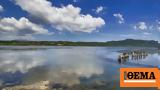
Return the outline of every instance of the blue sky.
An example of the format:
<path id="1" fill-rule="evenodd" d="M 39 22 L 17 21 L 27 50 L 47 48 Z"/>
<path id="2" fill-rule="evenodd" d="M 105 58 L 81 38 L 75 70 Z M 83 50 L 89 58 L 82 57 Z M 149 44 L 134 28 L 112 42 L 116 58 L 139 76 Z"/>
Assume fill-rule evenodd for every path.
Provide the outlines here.
<path id="1" fill-rule="evenodd" d="M 34 40 L 55 40 L 60 41 L 58 40 L 77 41 L 103 41 L 120 40 L 129 38 L 134 39 L 155 40 L 160 41 L 160 0 L 0 0 L 0 19 L 1 17 L 0 25 L 0 38 L 3 40 L 21 39 Z"/>

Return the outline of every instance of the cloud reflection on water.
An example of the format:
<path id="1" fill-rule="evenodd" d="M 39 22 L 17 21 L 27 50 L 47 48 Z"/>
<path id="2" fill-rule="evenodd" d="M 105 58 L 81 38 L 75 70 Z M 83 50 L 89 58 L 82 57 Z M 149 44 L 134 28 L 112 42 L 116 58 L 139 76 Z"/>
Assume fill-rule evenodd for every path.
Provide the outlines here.
<path id="1" fill-rule="evenodd" d="M 40 74 L 42 75 L 41 79 L 43 80 L 45 79 L 50 80 L 57 83 L 63 83 L 69 85 L 80 84 L 80 78 L 82 77 L 89 78 L 94 75 L 99 75 L 103 74 L 103 67 L 101 64 L 101 62 L 99 62 L 97 57 L 95 54 L 95 50 L 91 48 L 73 48 L 71 49 L 58 49 L 50 50 L 47 55 L 48 55 L 48 61 L 49 65 L 47 69 L 47 71 L 45 70 L 46 73 L 38 73 L 34 71 L 33 72 L 32 71 L 30 75 L 26 80 L 30 80 L 32 79 L 33 79 L 32 81 L 40 80 L 39 79 L 39 77 L 36 77 Z M 30 76 L 31 76 L 33 77 L 30 79 Z"/>
<path id="2" fill-rule="evenodd" d="M 118 63 L 106 62 L 108 59 L 103 60 L 101 59 L 108 58 L 116 62 L 119 53 L 117 51 L 116 53 L 116 48 L 112 48 L 84 47 L 69 47 L 62 48 L 58 47 L 54 47 L 54 48 L 42 50 L 41 49 L 33 50 L 0 50 L 0 74 L 3 73 L 12 72 L 10 73 L 20 72 L 27 75 L 23 77 L 23 83 L 32 83 L 44 80 L 48 80 L 52 81 L 56 83 L 61 83 L 65 84 L 70 85 L 80 84 L 81 82 L 80 78 L 85 78 L 89 79 L 93 76 L 98 76 L 102 75 L 104 78 L 103 74 L 105 73 L 105 75 L 110 74 L 109 76 L 112 76 L 113 74 L 118 72 Z M 160 62 L 160 56 L 157 54 L 152 54 L 154 55 L 150 55 L 146 58 L 147 59 L 134 61 L 130 60 L 129 62 L 136 63 L 141 63 L 158 65 Z M 108 79 L 114 79 L 112 78 L 105 78 Z"/>
<path id="3" fill-rule="evenodd" d="M 22 73 L 27 73 L 27 75 L 24 79 L 25 81 L 23 82 L 27 83 L 30 82 L 34 82 L 38 80 L 50 80 L 54 82 L 67 84 L 70 85 L 76 84 L 80 84 L 80 78 L 82 77 L 89 78 L 94 75 L 98 75 L 103 74 L 103 66 L 101 66 L 100 62 L 97 61 L 98 59 L 96 55 L 95 54 L 95 49 L 89 48 L 74 48 L 70 49 L 60 49 L 40 50 L 24 50 L 20 51 L 12 50 L 6 50 L 0 51 L 0 72 L 2 73 L 9 72 L 14 73 L 18 71 Z"/>
<path id="4" fill-rule="evenodd" d="M 43 65 L 45 59 L 43 59 L 45 58 L 41 56 L 41 53 L 34 51 L 15 51 L 9 50 L 11 51 L 0 51 L 0 71 L 3 72 L 9 72 L 14 73 L 18 71 L 22 72 L 20 73 L 24 73 L 28 72 L 28 70 L 33 68 L 39 66 Z"/>
<path id="5" fill-rule="evenodd" d="M 153 55 L 149 55 L 144 61 L 144 63 L 151 65 L 158 66 L 160 65 L 160 55 L 156 54 L 151 54 Z"/>

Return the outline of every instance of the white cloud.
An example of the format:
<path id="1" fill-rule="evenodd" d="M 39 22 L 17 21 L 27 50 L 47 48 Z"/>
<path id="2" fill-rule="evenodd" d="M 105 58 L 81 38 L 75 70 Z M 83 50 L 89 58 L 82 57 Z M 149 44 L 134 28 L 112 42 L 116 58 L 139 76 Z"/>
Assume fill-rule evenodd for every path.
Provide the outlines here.
<path id="1" fill-rule="evenodd" d="M 150 35 L 152 33 L 145 32 L 142 34 L 146 35 Z"/>
<path id="2" fill-rule="evenodd" d="M 89 14 L 85 15 L 81 14 L 81 8 L 77 7 L 75 7 L 72 5 L 64 6 L 60 8 L 53 6 L 52 7 L 52 3 L 46 0 L 15 0 L 17 5 L 18 5 L 24 10 L 31 14 L 31 15 L 44 21 L 50 24 L 52 27 L 57 29 L 61 31 L 63 30 L 67 30 L 73 32 L 73 31 L 86 32 L 90 33 L 91 32 L 95 30 L 99 27 L 103 26 L 105 23 L 105 22 L 102 18 L 98 17 L 98 18 L 93 17 L 90 15 Z"/>
<path id="3" fill-rule="evenodd" d="M 0 12 L 3 12 L 4 10 L 3 6 L 1 4 L 0 6 Z"/>
<path id="4" fill-rule="evenodd" d="M 27 38 L 27 37 L 31 39 L 33 34 L 36 34 L 34 35 L 39 34 L 47 35 L 49 34 L 48 30 L 39 25 L 33 23 L 28 20 L 27 18 L 23 17 L 18 20 L 13 17 L 9 18 L 4 18 L 0 19 L 0 32 L 1 38 L 3 37 L 7 37 L 11 39 L 12 37 L 12 40 L 14 36 L 15 39 L 21 38 L 20 39 L 24 38 L 23 39 Z"/>
<path id="5" fill-rule="evenodd" d="M 148 26 L 149 31 L 150 30 L 154 30 L 155 29 L 154 25 L 149 25 L 151 26 Z"/>
<path id="6" fill-rule="evenodd" d="M 96 13 L 99 13 L 103 11 L 104 9 L 104 7 L 100 6 L 98 8 L 97 6 Z"/>
<path id="7" fill-rule="evenodd" d="M 119 36 L 127 38 L 133 38 L 138 36 L 134 34 L 123 34 Z"/>
<path id="8" fill-rule="evenodd" d="M 159 27 L 158 25 L 157 30 L 160 31 L 160 26 Z"/>
<path id="9" fill-rule="evenodd" d="M 78 2 L 78 0 L 73 0 L 74 3 Z"/>
<path id="10" fill-rule="evenodd" d="M 145 22 L 139 22 L 138 24 L 134 26 L 134 29 L 143 30 L 149 29 L 148 28 L 148 27 Z"/>
<path id="11" fill-rule="evenodd" d="M 10 32 L 17 32 L 23 34 L 48 34 L 48 30 L 43 28 L 42 26 L 35 24 L 29 21 L 27 18 L 23 17 L 18 20 L 13 17 L 9 18 L 2 18 L 0 21 L 0 27 L 1 31 Z"/>
<path id="12" fill-rule="evenodd" d="M 157 24 L 160 24 L 160 21 L 158 20 L 156 20 Z"/>
<path id="13" fill-rule="evenodd" d="M 118 23 L 120 24 L 124 23 L 124 19 L 122 14 L 118 13 L 116 14 L 114 14 L 112 15 L 118 19 Z"/>
<path id="14" fill-rule="evenodd" d="M 158 20 L 156 20 L 157 23 L 156 28 L 159 32 L 160 30 L 160 21 Z"/>

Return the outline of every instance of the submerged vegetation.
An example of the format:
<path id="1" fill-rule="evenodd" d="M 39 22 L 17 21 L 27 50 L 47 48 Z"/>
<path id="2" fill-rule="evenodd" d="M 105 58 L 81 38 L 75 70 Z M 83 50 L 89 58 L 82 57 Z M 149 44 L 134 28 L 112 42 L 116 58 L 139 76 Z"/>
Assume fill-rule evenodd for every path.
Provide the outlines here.
<path id="1" fill-rule="evenodd" d="M 42 46 L 40 45 L 49 46 L 135 46 L 150 47 L 156 47 L 160 46 L 160 43 L 159 45 L 158 41 L 150 40 L 139 40 L 129 39 L 125 39 L 127 40 L 116 41 L 100 42 L 82 42 L 78 41 L 80 42 L 65 41 L 19 41 L 15 40 L 9 41 L 0 41 L 0 45 L 25 45 L 23 46 L 33 45 Z"/>

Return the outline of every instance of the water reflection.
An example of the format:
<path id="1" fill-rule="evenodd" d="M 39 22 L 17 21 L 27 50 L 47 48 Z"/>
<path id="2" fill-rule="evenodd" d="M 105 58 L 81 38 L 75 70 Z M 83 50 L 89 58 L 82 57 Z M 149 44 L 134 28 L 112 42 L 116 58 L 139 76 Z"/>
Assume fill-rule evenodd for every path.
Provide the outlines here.
<path id="1" fill-rule="evenodd" d="M 17 51 L 13 50 L 1 50 L 0 53 L 0 74 L 8 73 L 13 75 L 18 72 L 19 72 L 26 75 L 23 78 L 23 82 L 21 83 L 32 83 L 44 80 L 47 80 L 52 81 L 58 83 L 63 83 L 69 85 L 80 84 L 80 77 L 90 78 L 91 77 L 94 75 L 99 75 L 103 74 L 103 68 L 100 64 L 100 62 L 97 62 L 97 57 L 95 54 L 95 49 L 89 48 L 70 48 L 68 49 L 59 49 L 39 50 L 21 50 Z"/>
<path id="2" fill-rule="evenodd" d="M 133 62 L 131 63 L 136 63 L 140 65 L 143 65 L 146 66 L 144 65 L 148 66 L 146 65 L 154 67 L 159 66 L 159 60 L 160 60 L 159 56 L 160 58 L 159 54 L 159 50 L 154 50 L 156 51 L 150 50 L 152 51 L 147 50 L 149 51 L 139 50 L 133 50 L 129 51 L 125 51 L 119 55 L 117 61 L 118 61 L 120 65 L 121 64 L 128 63 L 126 64 Z M 148 64 L 149 61 L 153 61 L 149 63 Z M 152 63 L 155 62 L 157 63 Z"/>
<path id="3" fill-rule="evenodd" d="M 117 63 L 117 58 L 119 54 L 118 50 L 123 50 L 127 48 L 115 48 L 109 47 L 111 48 L 95 47 L 42 47 L 46 49 L 40 49 L 40 47 L 37 49 L 33 49 L 33 47 L 31 47 L 23 49 L 23 47 L 17 49 L 17 47 L 12 47 L 12 49 L 4 49 L 0 50 L 0 86 L 13 86 L 25 84 L 25 85 L 32 84 L 43 81 L 48 81 L 54 83 L 53 86 L 55 88 L 64 87 L 64 90 L 83 90 L 85 86 L 85 88 L 102 90 L 112 89 L 113 87 L 117 89 L 118 88 L 119 90 L 119 68 L 122 66 Z M 160 64 L 160 58 L 158 54 L 156 53 L 145 55 L 148 53 L 133 52 L 136 54 L 130 53 L 122 53 L 123 57 L 124 60 L 119 61 L 119 63 L 130 62 L 132 62 L 129 64 L 127 63 L 128 66 L 140 66 L 140 64 L 131 64 L 134 63 L 142 63 L 145 65 L 144 66 L 149 64 L 156 65 Z M 134 60 L 137 56 L 138 60 Z M 66 89 L 69 85 L 70 88 Z M 140 55 L 135 55 L 138 54 Z M 136 61 L 138 62 L 133 62 Z"/>
<path id="4" fill-rule="evenodd" d="M 94 75 L 98 75 L 103 74 L 103 68 L 100 63 L 100 62 L 97 61 L 97 58 L 94 51 L 96 50 L 89 48 L 73 48 L 71 49 L 61 49 L 54 50 L 49 51 L 53 53 L 49 54 L 48 52 L 48 59 L 51 59 L 49 60 L 48 61 L 48 65 L 45 69 L 44 72 L 46 73 L 42 73 L 36 69 L 36 71 L 34 70 L 28 73 L 31 75 L 25 78 L 27 79 L 24 81 L 30 81 L 28 80 L 34 81 L 41 80 L 49 80 L 53 81 L 57 83 L 64 83 L 68 85 L 80 84 L 80 79 L 78 78 L 82 77 L 89 78 Z M 38 75 L 41 74 L 41 78 L 36 76 L 40 76 Z M 86 49 L 90 49 L 91 50 L 86 50 Z M 32 79 L 29 78 L 32 76 Z M 43 69 L 38 69 L 41 70 Z"/>
<path id="5" fill-rule="evenodd" d="M 0 51 L 0 72 L 9 72 L 14 73 L 18 71 L 22 72 L 20 73 L 24 73 L 28 72 L 28 70 L 33 68 L 39 66 L 43 65 L 45 61 L 44 57 L 45 59 L 45 57 L 42 56 L 42 53 L 34 51 L 19 51 L 21 52 L 17 51 L 16 52 L 14 51 Z"/>

